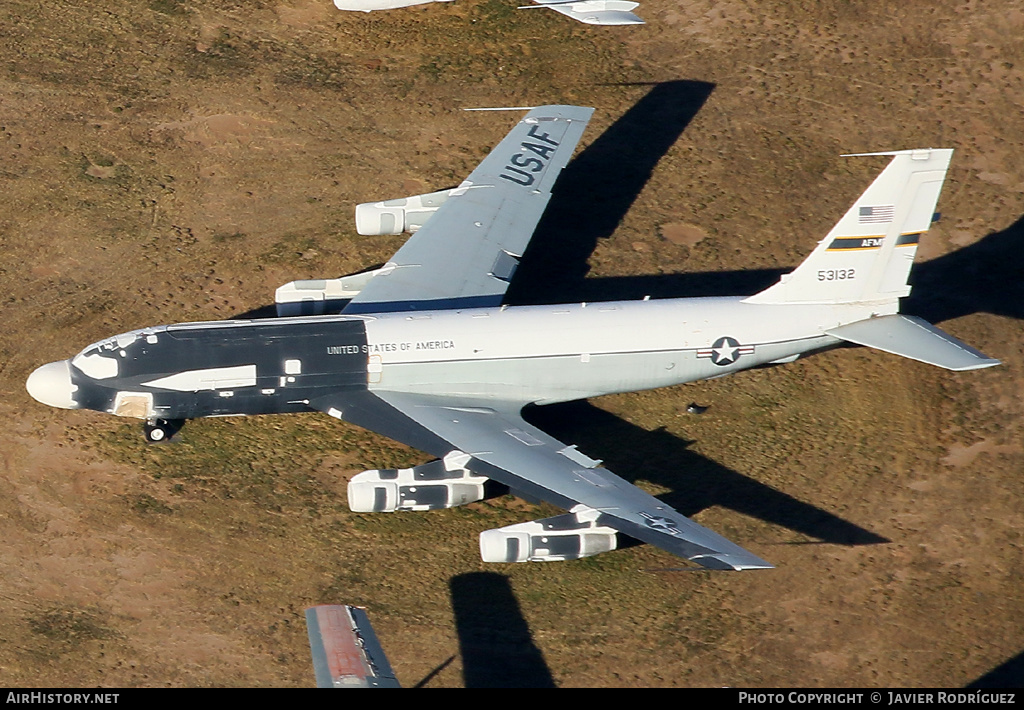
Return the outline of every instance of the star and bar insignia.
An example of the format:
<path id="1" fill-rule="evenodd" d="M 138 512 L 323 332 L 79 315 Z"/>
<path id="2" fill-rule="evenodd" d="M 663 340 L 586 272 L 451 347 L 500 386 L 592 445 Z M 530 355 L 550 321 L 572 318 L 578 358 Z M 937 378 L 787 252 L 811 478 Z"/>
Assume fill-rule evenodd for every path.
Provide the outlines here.
<path id="1" fill-rule="evenodd" d="M 737 361 L 741 355 L 752 355 L 755 349 L 753 345 L 746 346 L 740 345 L 735 338 L 724 336 L 717 339 L 710 348 L 697 349 L 697 358 L 710 358 L 713 364 L 720 366 L 727 366 Z"/>

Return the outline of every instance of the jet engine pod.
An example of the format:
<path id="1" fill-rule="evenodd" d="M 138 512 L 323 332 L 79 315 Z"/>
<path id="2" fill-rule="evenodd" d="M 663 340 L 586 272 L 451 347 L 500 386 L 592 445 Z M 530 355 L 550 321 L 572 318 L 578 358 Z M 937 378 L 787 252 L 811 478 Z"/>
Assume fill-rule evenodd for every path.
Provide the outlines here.
<path id="1" fill-rule="evenodd" d="M 334 279 L 299 280 L 287 283 L 277 289 L 275 293 L 276 309 L 278 317 L 319 315 L 331 313 L 338 313 L 383 269 L 374 269 Z"/>
<path id="2" fill-rule="evenodd" d="M 485 497 L 486 477 L 477 476 L 465 468 L 448 469 L 443 460 L 437 460 L 426 464 L 406 469 L 373 470 L 365 471 L 353 477 L 348 484 L 348 498 L 350 509 L 354 512 L 377 512 L 418 511 L 449 508 L 481 500 Z"/>
<path id="3" fill-rule="evenodd" d="M 357 204 L 355 216 L 357 232 L 362 235 L 392 235 L 404 232 L 414 232 L 425 224 L 427 220 L 449 197 L 452 190 L 443 191 L 374 203 Z"/>
<path id="4" fill-rule="evenodd" d="M 486 562 L 539 562 L 577 559 L 617 549 L 617 531 L 610 527 L 599 525 L 592 519 L 597 517 L 596 512 L 581 507 L 578 511 L 540 520 L 517 524 L 485 531 L 480 534 L 481 558 Z"/>

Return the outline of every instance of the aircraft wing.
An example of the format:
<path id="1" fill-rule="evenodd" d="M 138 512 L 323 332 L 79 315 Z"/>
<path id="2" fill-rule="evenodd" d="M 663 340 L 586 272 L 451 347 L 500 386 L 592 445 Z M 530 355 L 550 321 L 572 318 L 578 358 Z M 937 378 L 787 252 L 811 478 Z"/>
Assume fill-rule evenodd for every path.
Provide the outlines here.
<path id="1" fill-rule="evenodd" d="M 396 688 L 400 686 L 363 608 L 346 605 L 322 605 L 307 609 L 305 613 L 315 675 L 318 688 Z"/>
<path id="2" fill-rule="evenodd" d="M 586 24 L 611 26 L 618 25 L 625 25 L 644 24 L 643 20 L 630 11 L 639 6 L 639 3 L 626 0 L 533 0 L 539 5 L 550 8 L 566 16 Z"/>
<path id="3" fill-rule="evenodd" d="M 553 185 L 570 159 L 594 109 L 571 106 L 544 106 L 531 110 L 422 226 L 418 229 L 342 312 L 349 313 L 493 306 L 500 304 L 514 272 L 549 201 Z"/>
<path id="4" fill-rule="evenodd" d="M 567 446 L 521 419 L 518 404 L 453 400 L 446 397 L 377 391 L 364 393 L 363 399 L 344 402 L 337 395 L 312 406 L 441 457 L 456 451 L 468 455 L 464 466 L 479 475 L 486 476 L 530 497 L 544 500 L 569 510 L 580 504 L 601 513 L 596 522 L 712 569 L 736 570 L 769 568 L 773 566 L 721 536 L 683 516 L 674 509 L 617 476 L 571 446 Z"/>

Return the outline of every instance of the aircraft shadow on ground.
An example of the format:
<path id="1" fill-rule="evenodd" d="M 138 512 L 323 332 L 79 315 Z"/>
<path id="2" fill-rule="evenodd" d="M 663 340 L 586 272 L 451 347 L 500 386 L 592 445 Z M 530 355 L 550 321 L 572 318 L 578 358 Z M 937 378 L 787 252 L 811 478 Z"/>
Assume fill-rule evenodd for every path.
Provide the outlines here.
<path id="1" fill-rule="evenodd" d="M 524 256 L 505 299 L 508 304 L 521 305 L 547 303 L 711 296 L 751 295 L 771 285 L 797 265 L 784 268 L 586 279 L 588 260 L 600 240 L 611 236 L 651 177 L 656 166 L 710 97 L 715 84 L 697 81 L 679 80 L 657 84 L 564 169 L 555 187 L 551 201 Z M 914 267 L 911 273 L 912 296 L 903 301 L 902 311 L 937 323 L 980 312 L 1024 319 L 1024 217 L 1006 229 L 990 234 L 973 244 Z M 806 249 L 808 255 L 822 235 L 808 235 Z"/>
<path id="2" fill-rule="evenodd" d="M 889 540 L 835 515 L 750 478 L 690 450 L 692 442 L 683 440 L 662 429 L 649 431 L 633 425 L 584 401 L 528 408 L 524 413 L 530 422 L 563 441 L 576 444 L 590 456 L 603 459 L 609 469 L 629 481 L 643 479 L 671 491 L 658 497 L 687 516 L 692 516 L 708 507 L 719 505 L 826 543 L 852 546 L 885 543 Z"/>
<path id="3" fill-rule="evenodd" d="M 910 281 L 913 291 L 910 297 L 903 300 L 901 310 L 937 323 L 976 313 L 987 313 L 1024 320 L 1024 240 L 1024 216 L 1004 230 L 991 233 L 975 243 L 927 262 L 915 265 L 911 272 Z"/>
<path id="4" fill-rule="evenodd" d="M 553 196 L 504 299 L 510 305 L 661 298 L 750 295 L 768 287 L 797 265 L 780 268 L 616 277 L 586 278 L 589 258 L 600 240 L 611 236 L 651 177 L 656 166 L 710 97 L 715 84 L 699 81 L 681 80 L 659 83 L 568 164 L 556 183 Z M 1024 320 L 1024 261 L 1019 256 L 1024 250 L 1024 216 L 1008 228 L 988 235 L 974 244 L 915 266 L 911 272 L 912 295 L 901 303 L 903 312 L 937 323 L 982 311 Z M 277 315 L 274 305 L 266 305 L 238 315 L 234 318 L 265 318 Z M 821 235 L 807 235 L 806 254 Z"/>
<path id="5" fill-rule="evenodd" d="M 507 688 L 514 687 L 555 688 L 554 680 L 541 652 L 534 643 L 528 626 L 506 576 L 489 572 L 460 574 L 450 580 L 450 590 L 463 667 L 465 688 Z"/>
<path id="6" fill-rule="evenodd" d="M 910 274 L 911 296 L 901 301 L 901 312 L 918 316 L 932 323 L 938 323 L 977 313 L 985 313 L 1024 320 L 1024 250 L 1024 216 L 1004 230 L 990 233 L 975 243 L 926 262 L 915 264 Z M 792 271 L 795 264 L 787 268 L 594 278 L 563 286 L 569 301 L 631 300 L 648 296 L 652 298 L 751 295 L 775 283 L 781 275 Z M 810 240 L 806 248 L 808 255 L 815 244 Z"/>
<path id="7" fill-rule="evenodd" d="M 714 89 L 714 84 L 698 81 L 679 80 L 657 84 L 603 133 L 573 159 L 562 172 L 554 188 L 551 200 L 524 255 L 506 297 L 507 301 L 516 305 L 576 301 L 588 269 L 587 261 L 600 239 L 611 236 L 651 177 L 656 166 L 703 106 Z"/>
<path id="8" fill-rule="evenodd" d="M 968 684 L 965 688 L 974 689 L 999 688 L 1024 688 L 1024 653 L 1021 653 Z"/>
<path id="9" fill-rule="evenodd" d="M 515 305 L 629 298 L 648 287 L 646 278 L 626 279 L 618 286 L 605 280 L 587 280 L 588 260 L 600 239 L 611 236 L 650 178 L 657 164 L 704 105 L 714 88 L 714 84 L 700 81 L 680 80 L 654 84 L 652 89 L 568 164 L 555 185 L 552 198 L 532 237 L 531 243 L 518 269 L 504 301 Z M 277 316 L 275 306 L 269 304 L 235 316 L 240 319 L 257 319 Z M 642 293 L 656 297 L 669 297 L 668 292 Z"/>

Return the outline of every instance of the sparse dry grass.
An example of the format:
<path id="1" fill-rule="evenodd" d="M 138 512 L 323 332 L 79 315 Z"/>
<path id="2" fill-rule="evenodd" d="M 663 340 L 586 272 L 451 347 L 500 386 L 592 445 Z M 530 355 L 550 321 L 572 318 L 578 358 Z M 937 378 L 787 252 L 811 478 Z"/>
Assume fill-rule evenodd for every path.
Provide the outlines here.
<path id="1" fill-rule="evenodd" d="M 643 28 L 588 28 L 546 11 L 513 12 L 506 2 L 466 0 L 368 16 L 339 13 L 320 0 L 205 3 L 111 0 L 82 5 L 14 0 L 1 7 L 0 205 L 0 380 L 4 474 L 0 479 L 0 675 L 8 685 L 312 685 L 301 609 L 315 603 L 365 603 L 403 683 L 414 684 L 460 650 L 452 606 L 479 612 L 482 600 L 453 599 L 453 581 L 484 572 L 501 574 L 556 684 L 568 686 L 947 686 L 968 683 L 1024 648 L 1022 516 L 1022 281 L 1013 270 L 1019 247 L 1024 177 L 1020 167 L 1024 8 L 922 3 L 643 2 Z M 916 305 L 943 314 L 949 331 L 1006 362 L 996 370 L 952 375 L 864 350 L 843 349 L 791 365 L 679 388 L 611 397 L 551 416 L 560 436 L 779 566 L 772 572 L 731 575 L 666 571 L 680 560 L 644 545 L 568 564 L 486 567 L 475 550 L 478 531 L 555 513 L 508 497 L 432 514 L 356 515 L 344 503 L 344 483 L 359 469 L 417 464 L 419 453 L 318 415 L 191 422 L 175 444 L 145 447 L 136 426 L 89 413 L 48 411 L 27 398 L 22 383 L 31 369 L 108 335 L 159 322 L 226 318 L 270 303 L 274 287 L 296 278 L 335 276 L 385 261 L 402 239 L 357 237 L 350 216 L 354 203 L 400 196 L 410 180 L 432 189 L 457 183 L 506 131 L 511 115 L 460 113 L 460 107 L 575 102 L 599 108 L 583 143 L 588 145 L 659 82 L 683 79 L 714 83 L 710 98 L 660 160 L 611 235 L 597 238 L 584 291 L 683 295 L 752 283 L 737 274 L 691 280 L 685 274 L 787 268 L 800 260 L 873 176 L 880 162 L 841 160 L 841 152 L 935 145 L 958 148 L 921 278 L 937 295 Z M 704 238 L 679 244 L 660 236 L 659 227 L 681 223 L 701 228 Z M 430 684 L 461 685 L 464 662 L 458 656 Z M 945 461 L 950 449 L 981 444 L 959 467 Z M 612 187 L 626 165 L 601 165 Z M 644 153 L 642 135 L 615 160 Z M 691 400 L 711 407 L 703 417 L 684 413 Z M 969 248 L 999 231 L 989 253 Z"/>

